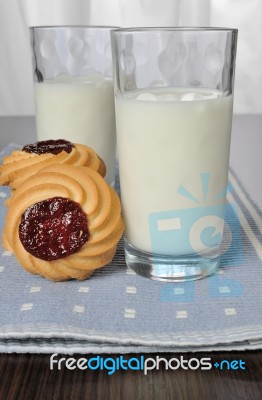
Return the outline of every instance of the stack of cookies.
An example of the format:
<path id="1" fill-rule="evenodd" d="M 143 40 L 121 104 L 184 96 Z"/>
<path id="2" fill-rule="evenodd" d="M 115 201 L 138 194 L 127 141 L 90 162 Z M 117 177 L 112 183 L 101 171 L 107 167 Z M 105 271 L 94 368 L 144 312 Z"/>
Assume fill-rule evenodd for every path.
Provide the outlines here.
<path id="1" fill-rule="evenodd" d="M 106 169 L 105 164 L 91 148 L 80 144 L 73 144 L 64 140 L 48 140 L 25 146 L 21 151 L 15 151 L 9 156 L 4 158 L 3 165 L 0 166 L 0 184 L 12 187 L 12 196 L 7 202 L 8 209 L 3 234 L 3 242 L 5 249 L 13 252 L 21 265 L 30 273 L 37 274 L 55 281 L 60 281 L 74 278 L 82 280 L 87 278 L 98 268 L 105 266 L 113 259 L 117 245 L 123 233 L 123 223 L 119 198 L 115 191 L 104 180 Z"/>

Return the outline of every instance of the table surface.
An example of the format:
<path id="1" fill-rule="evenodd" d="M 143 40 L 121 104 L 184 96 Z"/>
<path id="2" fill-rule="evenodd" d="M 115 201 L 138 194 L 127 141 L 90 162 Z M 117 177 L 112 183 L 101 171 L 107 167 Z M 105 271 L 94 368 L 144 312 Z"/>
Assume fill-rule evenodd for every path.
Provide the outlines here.
<path id="1" fill-rule="evenodd" d="M 262 351 L 231 352 L 194 353 L 176 354 L 161 354 L 161 357 L 169 358 L 182 356 L 186 359 L 208 357 L 219 362 L 225 359 L 229 361 L 242 359 L 245 363 L 245 370 L 214 369 L 205 371 L 201 370 L 165 370 L 163 362 L 159 370 L 150 371 L 145 376 L 142 371 L 117 371 L 111 376 L 105 371 L 93 371 L 69 370 L 64 367 L 60 370 L 50 370 L 50 355 L 6 354 L 0 355 L 0 400 L 11 399 L 27 400 L 36 399 L 63 399 L 67 400 L 74 399 L 131 399 L 141 400 L 152 399 L 200 400 L 241 399 L 261 400 L 262 396 Z M 262 115 L 234 115 L 233 124 L 230 163 L 253 199 L 262 209 L 262 179 L 260 179 L 262 168 Z M 0 150 L 10 142 L 25 144 L 36 141 L 34 117 L 0 117 Z M 158 354 L 145 354 L 146 357 L 156 358 Z M 88 358 L 92 356 L 85 353 L 84 357 Z M 115 359 L 118 355 L 109 355 Z M 132 358 L 130 353 L 126 358 Z M 75 355 L 79 359 L 82 355 Z"/>

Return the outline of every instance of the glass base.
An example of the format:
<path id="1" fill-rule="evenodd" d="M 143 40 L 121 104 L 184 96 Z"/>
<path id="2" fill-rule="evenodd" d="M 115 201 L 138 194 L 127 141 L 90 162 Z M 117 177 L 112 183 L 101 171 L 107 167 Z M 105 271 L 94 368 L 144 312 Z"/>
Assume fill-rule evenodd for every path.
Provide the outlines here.
<path id="1" fill-rule="evenodd" d="M 201 279 L 210 275 L 216 272 L 220 263 L 220 254 L 218 248 L 211 254 L 203 256 L 205 257 L 196 254 L 180 256 L 171 256 L 157 255 L 142 251 L 134 247 L 125 241 L 125 257 L 127 266 L 141 276 L 155 280 L 169 282 L 181 282 Z"/>

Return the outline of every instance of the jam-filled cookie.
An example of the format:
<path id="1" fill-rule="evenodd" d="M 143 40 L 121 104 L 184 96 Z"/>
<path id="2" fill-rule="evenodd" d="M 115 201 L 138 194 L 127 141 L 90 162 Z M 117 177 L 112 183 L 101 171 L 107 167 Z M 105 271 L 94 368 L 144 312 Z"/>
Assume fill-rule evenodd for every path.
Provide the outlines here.
<path id="1" fill-rule="evenodd" d="M 13 151 L 11 154 L 3 159 L 3 165 L 0 166 L 0 185 L 7 185 L 14 189 L 15 189 L 25 180 L 44 167 L 56 163 L 68 164 L 75 166 L 86 166 L 92 168 L 104 177 L 106 173 L 106 168 L 104 163 L 95 152 L 92 148 L 81 144 L 74 144 L 68 141 L 61 139 L 57 140 L 52 140 L 40 141 L 33 144 L 26 145 L 20 150 Z"/>
<path id="2" fill-rule="evenodd" d="M 82 280 L 90 276 L 96 269 L 104 266 L 112 260 L 116 250 L 117 244 L 123 234 L 123 222 L 121 216 L 120 201 L 116 193 L 95 170 L 87 167 L 76 167 L 65 164 L 54 164 L 44 168 L 25 181 L 15 191 L 10 201 L 3 234 L 3 243 L 5 248 L 12 251 L 22 266 L 31 273 L 40 275 L 54 281 L 60 281 L 74 278 Z"/>

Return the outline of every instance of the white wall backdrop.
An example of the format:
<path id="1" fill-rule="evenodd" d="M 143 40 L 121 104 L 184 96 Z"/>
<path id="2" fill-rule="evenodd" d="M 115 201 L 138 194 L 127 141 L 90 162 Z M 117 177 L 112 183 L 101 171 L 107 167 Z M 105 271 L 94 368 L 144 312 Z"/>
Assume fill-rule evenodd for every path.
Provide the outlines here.
<path id="1" fill-rule="evenodd" d="M 172 26 L 176 25 L 207 26 L 225 26 L 239 29 L 239 35 L 237 61 L 235 89 L 235 113 L 262 113 L 262 47 L 261 43 L 262 31 L 262 0 L 0 0 L 0 115 L 30 115 L 34 114 L 31 59 L 28 30 L 29 25 L 89 24 L 98 25 L 98 24 L 124 26 Z"/>

